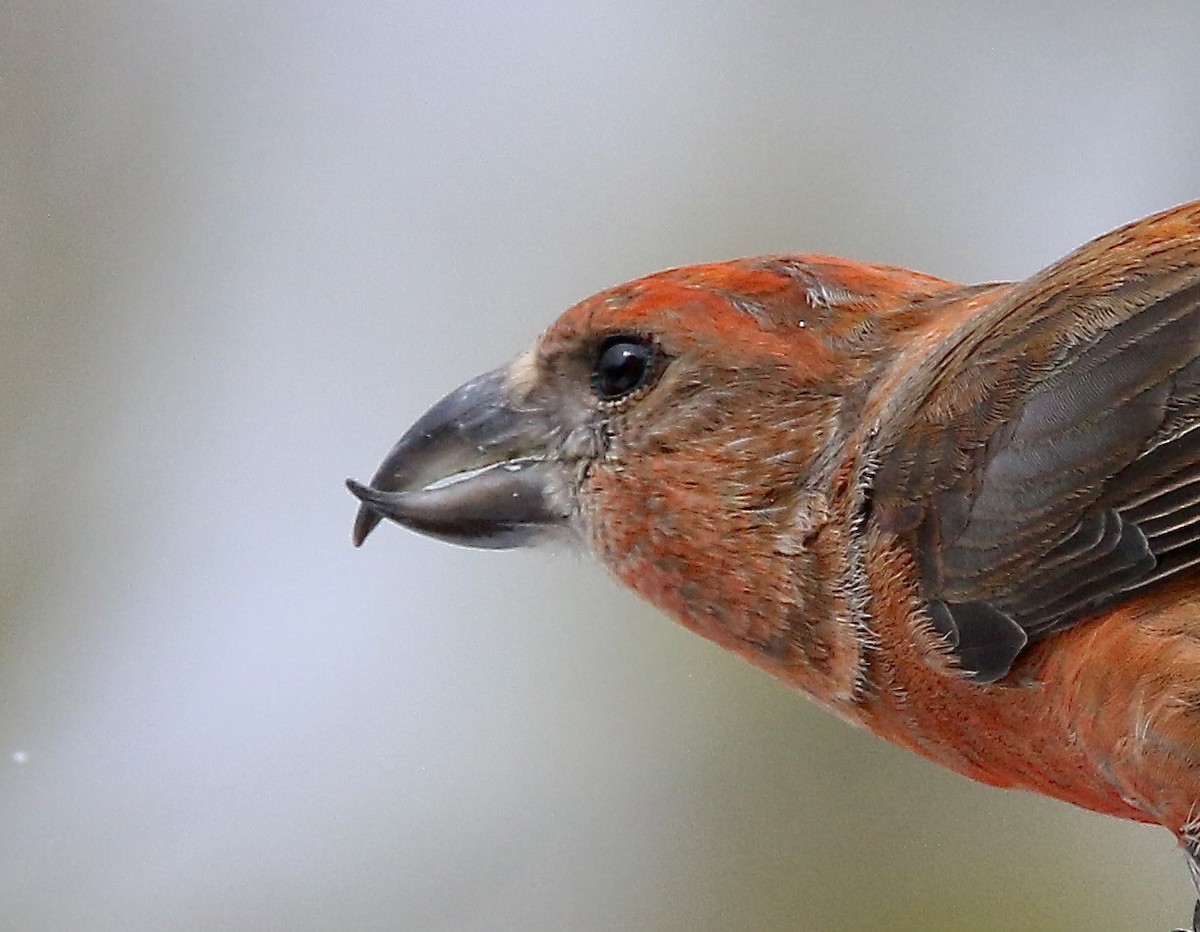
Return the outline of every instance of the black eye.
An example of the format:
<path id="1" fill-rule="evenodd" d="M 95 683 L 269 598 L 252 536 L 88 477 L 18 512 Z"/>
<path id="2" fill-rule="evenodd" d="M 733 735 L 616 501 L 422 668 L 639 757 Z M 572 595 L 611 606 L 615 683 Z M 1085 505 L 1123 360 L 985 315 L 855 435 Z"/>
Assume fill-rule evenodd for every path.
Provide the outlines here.
<path id="1" fill-rule="evenodd" d="M 601 400 L 614 401 L 645 385 L 651 374 L 655 355 L 654 347 L 644 338 L 633 336 L 615 336 L 607 339 L 599 347 L 592 375 L 593 391 Z"/>

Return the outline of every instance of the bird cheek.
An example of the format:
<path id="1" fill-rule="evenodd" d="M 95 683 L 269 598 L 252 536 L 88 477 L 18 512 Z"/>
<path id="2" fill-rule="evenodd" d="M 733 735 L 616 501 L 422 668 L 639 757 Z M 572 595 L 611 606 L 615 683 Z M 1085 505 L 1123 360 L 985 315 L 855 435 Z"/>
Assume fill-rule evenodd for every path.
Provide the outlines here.
<path id="1" fill-rule="evenodd" d="M 610 459 L 599 458 L 588 462 L 581 476 L 577 500 L 582 536 L 601 564 L 619 577 L 626 578 L 626 572 L 640 557 L 652 535 L 645 502 L 640 502 L 629 486 L 629 475 L 622 465 Z"/>

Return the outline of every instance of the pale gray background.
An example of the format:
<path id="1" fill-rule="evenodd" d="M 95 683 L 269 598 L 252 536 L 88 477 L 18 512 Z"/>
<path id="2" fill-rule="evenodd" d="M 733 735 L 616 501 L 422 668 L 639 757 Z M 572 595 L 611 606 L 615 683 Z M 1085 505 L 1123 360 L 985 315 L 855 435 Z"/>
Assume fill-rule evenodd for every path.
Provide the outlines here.
<path id="1" fill-rule="evenodd" d="M 567 556 L 464 552 L 385 527 L 361 553 L 348 545 L 353 506 L 342 477 L 367 477 L 400 430 L 449 387 L 514 355 L 564 307 L 598 288 L 668 265 L 785 249 L 841 253 L 971 281 L 1027 275 L 1096 233 L 1200 193 L 1200 3 L 1062 3 L 816 2 L 592 4 L 4 2 L 0 9 L 0 928 L 19 930 L 857 930 L 1166 929 L 1190 913 L 1191 887 L 1168 834 L 969 783 L 832 720 L 786 689 L 665 621 L 584 562 Z"/>

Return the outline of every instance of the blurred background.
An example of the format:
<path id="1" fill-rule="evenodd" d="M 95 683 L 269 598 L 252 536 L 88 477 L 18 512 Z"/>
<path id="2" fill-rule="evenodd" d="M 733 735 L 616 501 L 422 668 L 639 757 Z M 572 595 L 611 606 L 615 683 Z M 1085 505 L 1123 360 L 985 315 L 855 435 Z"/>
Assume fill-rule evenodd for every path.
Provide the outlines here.
<path id="1" fill-rule="evenodd" d="M 566 555 L 459 551 L 385 526 L 360 553 L 348 543 L 354 505 L 341 480 L 367 477 L 402 430 L 449 387 L 516 354 L 564 307 L 602 287 L 666 266 L 779 250 L 838 253 L 973 281 L 1026 276 L 1097 233 L 1200 193 L 1200 4 L 1163 3 L 717 2 L 617 4 L 90 2 L 4 0 L 0 5 L 0 929 L 25 930 L 856 930 L 1167 929 L 1189 917 L 1194 893 L 1169 835 L 1022 794 L 979 787 L 834 721 L 788 690 L 659 617 L 585 561 Z"/>

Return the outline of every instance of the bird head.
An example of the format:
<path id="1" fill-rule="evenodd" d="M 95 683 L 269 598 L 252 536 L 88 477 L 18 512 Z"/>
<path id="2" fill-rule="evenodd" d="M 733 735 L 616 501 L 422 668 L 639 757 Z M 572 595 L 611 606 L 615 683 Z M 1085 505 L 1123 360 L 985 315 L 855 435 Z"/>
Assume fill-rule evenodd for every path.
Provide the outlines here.
<path id="1" fill-rule="evenodd" d="M 826 515 L 849 421 L 859 409 L 883 350 L 920 302 L 956 286 L 916 273 L 822 257 L 774 256 L 669 270 L 599 293 L 568 310 L 517 360 L 466 383 L 438 402 L 403 435 L 367 484 L 347 483 L 361 503 L 353 536 L 359 545 L 383 518 L 453 544 L 504 549 L 556 539 L 581 542 L 618 576 L 679 618 L 737 614 L 729 606 L 752 588 L 769 600 L 773 586 L 795 603 L 792 578 L 802 559 L 781 570 L 779 554 L 802 555 Z"/>

